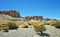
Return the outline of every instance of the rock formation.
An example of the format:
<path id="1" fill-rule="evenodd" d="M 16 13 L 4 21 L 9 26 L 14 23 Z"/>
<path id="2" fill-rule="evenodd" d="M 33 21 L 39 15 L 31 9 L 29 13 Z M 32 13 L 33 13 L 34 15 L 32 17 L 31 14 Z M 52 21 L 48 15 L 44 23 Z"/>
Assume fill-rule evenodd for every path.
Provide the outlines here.
<path id="1" fill-rule="evenodd" d="M 14 10 L 11 10 L 7 11 L 0 11 L 0 14 L 3 14 L 11 16 L 16 18 L 20 18 L 21 17 L 19 13 L 20 12 L 18 12 Z"/>
<path id="2" fill-rule="evenodd" d="M 43 16 L 26 16 L 25 19 L 30 20 L 32 19 L 37 20 L 42 20 L 43 18 Z"/>

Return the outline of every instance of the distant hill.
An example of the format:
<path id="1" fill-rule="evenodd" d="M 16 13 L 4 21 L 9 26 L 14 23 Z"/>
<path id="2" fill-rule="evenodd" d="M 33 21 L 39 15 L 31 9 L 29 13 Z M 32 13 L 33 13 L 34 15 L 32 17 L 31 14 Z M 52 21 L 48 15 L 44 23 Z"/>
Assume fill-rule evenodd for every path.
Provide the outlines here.
<path id="1" fill-rule="evenodd" d="M 57 19 L 44 18 L 43 16 L 31 16 L 21 17 L 20 13 L 18 11 L 14 10 L 10 10 L 8 11 L 0 11 L 0 20 L 15 20 L 13 21 L 18 20 L 24 20 L 28 21 L 32 20 L 41 21 L 48 21 L 52 20 L 57 21 Z"/>
<path id="2" fill-rule="evenodd" d="M 8 15 L 0 14 L 0 20 L 10 20 L 14 17 L 12 17 Z"/>
<path id="3" fill-rule="evenodd" d="M 0 21 L 18 21 L 16 20 L 20 21 L 22 19 L 20 18 L 15 18 L 11 16 L 3 14 L 0 14 Z"/>

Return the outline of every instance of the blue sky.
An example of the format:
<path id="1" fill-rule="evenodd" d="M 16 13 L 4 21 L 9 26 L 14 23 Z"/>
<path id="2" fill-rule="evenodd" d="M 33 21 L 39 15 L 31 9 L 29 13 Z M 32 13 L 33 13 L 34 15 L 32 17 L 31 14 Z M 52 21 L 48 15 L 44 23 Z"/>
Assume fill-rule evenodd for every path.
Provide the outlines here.
<path id="1" fill-rule="evenodd" d="M 60 19 L 60 0 L 0 0 L 0 10 L 15 10 L 19 11 L 22 17 L 29 16 L 43 16 L 45 18 L 51 18 Z"/>

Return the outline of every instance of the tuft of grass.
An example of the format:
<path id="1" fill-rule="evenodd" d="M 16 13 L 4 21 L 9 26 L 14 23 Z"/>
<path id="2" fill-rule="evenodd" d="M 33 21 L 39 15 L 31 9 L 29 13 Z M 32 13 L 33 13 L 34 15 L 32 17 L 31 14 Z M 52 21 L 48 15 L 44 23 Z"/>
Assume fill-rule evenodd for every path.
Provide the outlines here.
<path id="1" fill-rule="evenodd" d="M 28 28 L 27 24 L 26 26 L 22 27 L 24 28 Z"/>
<path id="2" fill-rule="evenodd" d="M 4 32 L 9 32 L 8 29 L 9 31 L 9 27 L 4 27 L 3 31 L 4 29 Z"/>
<path id="3" fill-rule="evenodd" d="M 43 25 L 39 25 L 41 26 L 35 26 L 36 33 L 37 32 L 46 31 L 46 27 Z"/>
<path id="4" fill-rule="evenodd" d="M 57 28 L 60 28 L 60 22 L 58 22 L 53 25 Z"/>
<path id="5" fill-rule="evenodd" d="M 7 24 L 10 30 L 11 29 L 16 29 L 20 27 L 17 25 L 17 24 L 12 22 L 8 22 Z"/>

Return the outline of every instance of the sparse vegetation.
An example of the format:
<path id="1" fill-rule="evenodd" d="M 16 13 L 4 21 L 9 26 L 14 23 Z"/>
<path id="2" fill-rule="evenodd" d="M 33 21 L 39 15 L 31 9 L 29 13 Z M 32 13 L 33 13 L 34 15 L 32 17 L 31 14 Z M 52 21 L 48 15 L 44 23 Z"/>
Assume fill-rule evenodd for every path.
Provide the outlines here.
<path id="1" fill-rule="evenodd" d="M 4 30 L 4 32 L 8 32 L 9 28 L 7 24 L 1 24 L 0 27 L 1 30 Z"/>
<path id="2" fill-rule="evenodd" d="M 8 32 L 9 28 L 10 27 L 4 27 L 3 31 L 4 29 L 4 32 Z"/>
<path id="3" fill-rule="evenodd" d="M 14 22 L 0 22 L 0 31 L 3 30 L 5 31 L 3 32 L 8 32 L 9 29 L 16 29 L 20 27 Z"/>
<path id="4" fill-rule="evenodd" d="M 35 29 L 37 32 L 41 32 L 42 35 L 44 30 L 45 32 L 46 30 L 46 29 L 44 25 L 39 25 L 41 26 L 36 26 Z"/>
<path id="5" fill-rule="evenodd" d="M 60 28 L 60 22 L 58 22 L 53 25 L 57 28 Z"/>
<path id="6" fill-rule="evenodd" d="M 11 29 L 16 29 L 20 26 L 16 25 L 16 24 L 17 23 L 9 22 L 7 24 L 10 30 Z"/>

